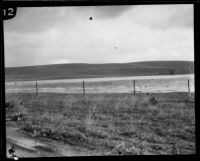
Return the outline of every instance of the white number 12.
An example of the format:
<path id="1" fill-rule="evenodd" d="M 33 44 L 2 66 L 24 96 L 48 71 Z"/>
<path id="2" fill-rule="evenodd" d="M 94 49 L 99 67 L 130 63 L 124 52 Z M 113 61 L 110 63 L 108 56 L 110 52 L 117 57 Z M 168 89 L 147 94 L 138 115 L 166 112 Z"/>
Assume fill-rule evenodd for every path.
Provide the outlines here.
<path id="1" fill-rule="evenodd" d="M 14 13 L 14 9 L 12 8 L 8 8 L 8 16 L 13 16 L 14 15 L 13 11 Z"/>

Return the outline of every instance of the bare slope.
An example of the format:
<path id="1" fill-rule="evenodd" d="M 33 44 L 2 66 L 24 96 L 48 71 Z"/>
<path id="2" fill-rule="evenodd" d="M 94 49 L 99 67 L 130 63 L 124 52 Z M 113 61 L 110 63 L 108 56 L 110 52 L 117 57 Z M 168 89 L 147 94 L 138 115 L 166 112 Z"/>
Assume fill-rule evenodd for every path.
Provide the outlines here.
<path id="1" fill-rule="evenodd" d="M 10 67 L 5 69 L 5 77 L 6 81 L 11 81 L 34 80 L 42 80 L 61 79 L 84 78 L 106 77 L 125 76 L 135 76 L 158 75 L 181 74 L 187 74 L 194 73 L 194 62 L 190 61 L 148 61 L 144 62 L 122 63 L 100 64 L 83 64 L 79 63 L 73 64 L 60 64 L 46 65 L 34 66 L 14 67 Z"/>

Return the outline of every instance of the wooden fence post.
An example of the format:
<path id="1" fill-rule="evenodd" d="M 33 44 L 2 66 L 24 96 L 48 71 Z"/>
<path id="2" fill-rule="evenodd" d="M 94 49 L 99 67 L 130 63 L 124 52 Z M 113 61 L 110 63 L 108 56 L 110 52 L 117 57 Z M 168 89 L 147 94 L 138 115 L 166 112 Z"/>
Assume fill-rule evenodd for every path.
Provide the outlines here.
<path id="1" fill-rule="evenodd" d="M 188 92 L 190 95 L 190 82 L 188 78 Z"/>
<path id="2" fill-rule="evenodd" d="M 135 80 L 133 80 L 134 88 L 134 96 L 136 92 L 135 87 Z"/>
<path id="3" fill-rule="evenodd" d="M 37 81 L 36 84 L 36 95 L 38 95 L 38 90 Z"/>
<path id="4" fill-rule="evenodd" d="M 83 92 L 85 96 L 85 84 L 83 79 Z"/>

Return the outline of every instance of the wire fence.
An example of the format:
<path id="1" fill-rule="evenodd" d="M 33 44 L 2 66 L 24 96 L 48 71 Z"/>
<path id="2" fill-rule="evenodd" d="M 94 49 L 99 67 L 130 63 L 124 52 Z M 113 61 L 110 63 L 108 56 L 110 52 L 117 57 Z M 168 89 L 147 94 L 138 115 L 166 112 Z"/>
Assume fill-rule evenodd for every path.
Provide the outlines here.
<path id="1" fill-rule="evenodd" d="M 85 94 L 90 93 L 134 93 L 132 94 L 141 93 L 156 93 L 179 92 L 186 92 L 190 93 L 195 91 L 194 84 L 194 78 L 172 78 L 170 79 L 154 79 L 132 80 L 114 80 L 108 81 L 110 80 L 102 81 L 95 81 L 93 82 L 85 80 L 80 80 L 76 82 L 67 82 L 51 81 L 53 82 L 38 81 L 10 82 L 6 82 L 6 93 L 37 93 L 35 94 L 42 93 L 81 93 Z"/>

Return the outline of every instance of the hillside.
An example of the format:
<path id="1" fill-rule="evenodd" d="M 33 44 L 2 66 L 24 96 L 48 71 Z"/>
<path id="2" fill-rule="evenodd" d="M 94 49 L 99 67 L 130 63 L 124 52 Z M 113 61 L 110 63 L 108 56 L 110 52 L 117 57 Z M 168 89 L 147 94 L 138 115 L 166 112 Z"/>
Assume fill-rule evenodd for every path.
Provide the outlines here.
<path id="1" fill-rule="evenodd" d="M 62 79 L 85 78 L 105 77 L 130 76 L 139 76 L 156 75 L 185 74 L 189 74 L 194 73 L 194 62 L 190 61 L 148 61 L 144 62 L 122 63 L 99 64 L 83 64 L 79 63 L 73 64 L 59 64 L 45 65 L 33 66 L 15 67 L 11 67 L 5 68 L 5 81 L 11 81 L 34 80 L 41 80 Z"/>

